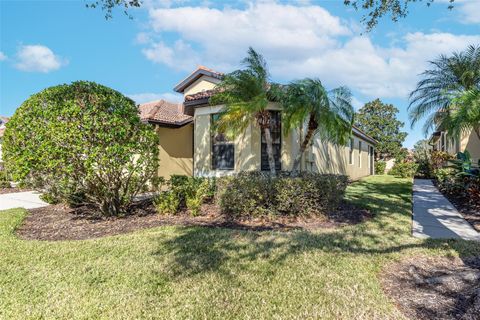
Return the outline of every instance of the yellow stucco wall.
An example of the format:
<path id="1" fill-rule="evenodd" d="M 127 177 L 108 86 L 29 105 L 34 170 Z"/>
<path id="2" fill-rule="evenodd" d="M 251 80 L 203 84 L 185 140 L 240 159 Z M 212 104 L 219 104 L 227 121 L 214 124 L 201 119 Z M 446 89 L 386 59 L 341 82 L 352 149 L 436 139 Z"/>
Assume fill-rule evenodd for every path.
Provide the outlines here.
<path id="1" fill-rule="evenodd" d="M 461 151 L 463 151 L 468 150 L 471 156 L 473 164 L 478 164 L 478 162 L 480 158 L 480 140 L 474 131 L 472 130 L 470 134 L 467 134 L 462 137 L 460 145 Z"/>
<path id="2" fill-rule="evenodd" d="M 198 93 L 203 91 L 212 89 L 218 84 L 220 80 L 212 77 L 210 77 L 203 75 L 184 90 L 184 94 L 186 97 L 186 95 Z"/>
<path id="3" fill-rule="evenodd" d="M 235 152 L 235 170 L 212 170 L 211 163 L 211 131 L 210 125 L 211 114 L 217 113 L 221 110 L 221 106 L 209 106 L 196 109 L 195 119 L 194 158 L 194 176 L 220 176 L 248 170 L 260 170 L 261 161 L 260 157 L 261 151 L 260 129 L 257 125 L 252 123 L 245 132 L 234 140 Z M 305 154 L 302 165 L 304 169 L 316 172 L 346 174 L 354 180 L 370 174 L 370 165 L 368 151 L 370 144 L 362 139 L 361 165 L 359 163 L 358 142 L 360 138 L 354 137 L 355 144 L 354 153 L 354 161 L 352 165 L 348 164 L 349 148 L 344 146 L 335 146 L 330 143 L 324 143 L 316 136 L 312 147 Z M 282 137 L 282 170 L 290 170 L 299 145 L 299 133 L 293 130 L 290 134 Z M 272 104 L 268 107 L 274 110 L 279 108 Z"/>
<path id="4" fill-rule="evenodd" d="M 159 176 L 167 178 L 174 174 L 193 176 L 193 151 L 192 147 L 193 143 L 193 124 L 189 124 L 179 128 L 175 128 L 155 127 L 160 140 L 159 147 Z"/>

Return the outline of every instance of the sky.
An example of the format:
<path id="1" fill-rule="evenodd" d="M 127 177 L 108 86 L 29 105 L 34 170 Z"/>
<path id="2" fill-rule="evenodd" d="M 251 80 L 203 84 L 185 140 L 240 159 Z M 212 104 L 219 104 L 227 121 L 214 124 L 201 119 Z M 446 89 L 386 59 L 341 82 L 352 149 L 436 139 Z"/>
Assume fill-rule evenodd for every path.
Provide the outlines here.
<path id="1" fill-rule="evenodd" d="M 395 23 L 385 17 L 373 31 L 367 33 L 361 19 L 364 13 L 343 5 L 343 0 L 237 1 L 144 0 L 142 8 L 130 10 L 131 20 L 120 10 L 114 11 L 113 18 L 108 20 L 100 9 L 86 8 L 83 0 L 46 1 L 0 0 L 0 115 L 12 116 L 17 107 L 31 95 L 47 87 L 79 80 L 94 81 L 116 89 L 139 103 L 163 98 L 172 101 L 182 101 L 172 88 L 200 64 L 222 72 L 230 72 L 240 67 L 239 61 L 245 56 L 249 45 L 265 56 L 274 82 L 284 83 L 307 77 L 319 78 L 328 89 L 344 85 L 353 90 L 353 106 L 358 109 L 366 102 L 379 98 L 384 102 L 394 104 L 399 110 L 399 119 L 405 123 L 403 130 L 409 133 L 404 145 L 411 148 L 417 140 L 425 138 L 420 123 L 411 129 L 408 117 L 408 95 L 420 78 L 420 74 L 429 67 L 428 62 L 443 54 L 464 50 L 470 44 L 480 44 L 480 0 L 456 0 L 454 10 L 447 10 L 448 0 L 437 0 L 428 9 L 424 3 L 413 3 L 407 18 Z"/>

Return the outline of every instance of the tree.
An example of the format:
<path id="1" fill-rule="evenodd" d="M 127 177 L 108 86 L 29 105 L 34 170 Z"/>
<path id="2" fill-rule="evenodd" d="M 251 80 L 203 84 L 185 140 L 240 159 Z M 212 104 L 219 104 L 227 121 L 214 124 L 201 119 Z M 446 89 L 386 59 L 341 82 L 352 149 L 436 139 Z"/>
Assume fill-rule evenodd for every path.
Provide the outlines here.
<path id="1" fill-rule="evenodd" d="M 283 126 L 285 132 L 302 127 L 307 123 L 307 130 L 293 163 L 292 171 L 297 172 L 299 168 L 302 156 L 314 136 L 318 134 L 322 140 L 331 142 L 335 144 L 345 144 L 351 135 L 351 131 L 354 117 L 354 111 L 351 105 L 351 93 L 348 88 L 344 87 L 336 88 L 328 93 L 319 79 L 307 79 L 295 81 L 289 84 L 284 91 L 280 100 L 283 107 Z"/>
<path id="2" fill-rule="evenodd" d="M 355 10 L 362 9 L 367 11 L 367 14 L 363 16 L 361 21 L 366 24 L 367 31 L 371 31 L 378 23 L 381 18 L 386 15 L 390 15 L 391 21 L 397 22 L 400 18 L 404 18 L 408 15 L 409 11 L 408 9 L 411 4 L 415 2 L 422 2 L 422 0 L 344 0 L 344 4 L 348 6 L 352 6 Z M 455 0 L 449 0 L 448 9 L 453 9 L 453 4 Z M 427 6 L 430 6 L 435 0 L 424 0 Z"/>
<path id="3" fill-rule="evenodd" d="M 224 76 L 223 80 L 217 86 L 217 93 L 210 100 L 210 104 L 215 105 L 225 104 L 220 114 L 217 124 L 217 130 L 225 133 L 231 138 L 243 133 L 252 122 L 255 122 L 260 128 L 265 137 L 270 171 L 272 175 L 276 175 L 275 163 L 273 154 L 272 139 L 270 129 L 271 114 L 267 109 L 271 94 L 272 85 L 270 83 L 268 70 L 266 62 L 263 57 L 250 47 L 248 51 L 248 55 L 242 62 L 246 69 L 234 71 Z"/>
<path id="4" fill-rule="evenodd" d="M 379 99 L 366 103 L 359 111 L 356 116 L 356 124 L 360 129 L 378 141 L 375 150 L 375 155 L 376 159 L 385 160 L 392 158 L 395 158 L 402 153 L 402 145 L 407 135 L 407 133 L 401 131 L 401 127 L 403 127 L 404 123 L 398 120 L 397 117 L 398 109 L 391 104 L 385 104 Z"/>
<path id="5" fill-rule="evenodd" d="M 454 98 L 447 112 L 442 112 L 438 114 L 438 126 L 449 133 L 449 137 L 454 138 L 459 137 L 463 134 L 468 134 L 473 130 L 480 140 L 480 89 L 474 89 L 465 92 Z"/>
<path id="6" fill-rule="evenodd" d="M 129 8 L 136 8 L 141 7 L 142 3 L 141 0 L 97 0 L 86 5 L 87 8 L 95 8 L 100 7 L 105 13 L 105 17 L 107 20 L 113 17 L 113 10 L 118 7 L 123 8 L 125 14 L 131 18 L 128 12 Z"/>
<path id="7" fill-rule="evenodd" d="M 95 205 L 104 215 L 117 215 L 126 211 L 136 195 L 156 178 L 158 165 L 158 137 L 151 126 L 140 122 L 137 108 L 134 102 L 120 93 L 104 86 L 91 82 L 80 81 L 48 88 L 32 96 L 19 107 L 9 122 L 4 136 L 3 153 L 6 166 L 15 180 L 44 191 L 51 200 L 63 201 L 73 204 L 85 203 Z"/>
<path id="8" fill-rule="evenodd" d="M 457 52 L 449 57 L 442 55 L 437 59 L 430 62 L 432 68 L 422 73 L 423 79 L 418 82 L 416 88 L 410 95 L 409 116 L 412 127 L 420 120 L 426 117 L 427 118 L 423 129 L 426 134 L 439 123 L 439 121 L 451 112 L 452 102 L 467 91 L 480 89 L 480 47 L 471 45 L 464 52 Z"/>

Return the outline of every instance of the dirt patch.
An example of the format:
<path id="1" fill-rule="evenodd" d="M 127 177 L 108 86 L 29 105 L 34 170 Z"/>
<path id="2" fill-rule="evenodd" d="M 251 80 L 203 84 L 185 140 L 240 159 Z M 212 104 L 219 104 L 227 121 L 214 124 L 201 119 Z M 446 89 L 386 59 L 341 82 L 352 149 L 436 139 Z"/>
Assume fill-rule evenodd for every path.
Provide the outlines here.
<path id="1" fill-rule="evenodd" d="M 0 194 L 4 194 L 15 193 L 21 192 L 32 191 L 31 189 L 25 189 L 14 187 L 10 188 L 0 188 Z"/>
<path id="2" fill-rule="evenodd" d="M 480 257 L 465 258 L 465 259 L 440 257 L 435 258 L 429 257 L 416 257 L 395 264 L 389 265 L 382 276 L 382 285 L 386 293 L 391 297 L 402 312 L 411 319 L 425 319 L 448 320 L 452 319 L 467 320 L 480 320 Z"/>
<path id="3" fill-rule="evenodd" d="M 120 217 L 105 218 L 100 216 L 88 208 L 78 208 L 74 210 L 62 205 L 57 205 L 28 210 L 30 213 L 17 231 L 19 237 L 25 239 L 48 240 L 52 241 L 61 240 L 80 240 L 120 234 L 153 227 L 168 225 L 219 227 L 259 231 L 268 230 L 283 230 L 302 229 L 311 230 L 323 228 L 330 228 L 359 223 L 370 217 L 370 213 L 366 210 L 359 209 L 349 204 L 343 204 L 334 212 L 325 217 L 294 218 L 284 217 L 278 217 L 274 219 L 253 219 L 245 220 L 233 219 L 221 213 L 217 205 L 209 204 L 202 205 L 202 215 L 193 217 L 186 211 L 170 216 L 164 216 L 157 213 L 152 204 L 134 208 L 130 214 Z"/>

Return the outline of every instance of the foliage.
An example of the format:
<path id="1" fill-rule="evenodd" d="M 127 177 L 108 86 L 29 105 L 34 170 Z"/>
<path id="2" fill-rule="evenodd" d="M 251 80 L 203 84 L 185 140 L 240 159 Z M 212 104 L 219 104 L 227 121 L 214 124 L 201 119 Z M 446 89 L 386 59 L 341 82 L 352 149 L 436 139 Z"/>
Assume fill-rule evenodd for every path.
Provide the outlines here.
<path id="1" fill-rule="evenodd" d="M 396 162 L 392 168 L 387 174 L 403 178 L 409 178 L 414 177 L 415 173 L 416 173 L 419 165 L 413 162 Z"/>
<path id="2" fill-rule="evenodd" d="M 96 8 L 100 6 L 105 13 L 105 17 L 107 20 L 113 17 L 113 10 L 118 7 L 123 8 L 125 14 L 131 18 L 133 18 L 129 15 L 128 10 L 132 8 L 139 8 L 142 4 L 142 0 L 96 0 L 86 5 L 87 8 Z"/>
<path id="3" fill-rule="evenodd" d="M 430 154 L 430 164 L 433 172 L 446 166 L 448 161 L 453 159 L 451 158 L 453 158 L 449 153 L 442 151 L 431 151 Z"/>
<path id="4" fill-rule="evenodd" d="M 400 121 L 397 118 L 398 109 L 391 104 L 385 104 L 379 99 L 366 103 L 358 112 L 356 116 L 356 125 L 363 131 L 378 141 L 378 143 L 375 147 L 375 155 L 376 159 L 386 160 L 397 157 L 402 151 L 402 145 L 407 135 L 407 133 L 401 131 L 401 127 L 405 124 Z"/>
<path id="5" fill-rule="evenodd" d="M 317 135 L 323 141 L 327 141 L 336 144 L 346 144 L 351 135 L 354 113 L 351 103 L 351 93 L 349 89 L 345 87 L 341 87 L 328 91 L 324 87 L 319 79 L 307 79 L 295 81 L 289 84 L 278 98 L 283 106 L 283 120 L 282 124 L 285 133 L 303 127 L 305 123 L 308 123 L 307 130 L 293 163 L 292 170 L 294 172 L 298 171 L 300 165 L 301 157 L 314 136 Z"/>
<path id="6" fill-rule="evenodd" d="M 213 199 L 215 191 L 215 180 L 209 178 L 191 177 L 179 175 L 172 175 L 170 179 L 164 183 L 163 188 L 167 190 L 161 191 L 154 201 L 158 212 L 162 214 L 176 214 L 181 209 L 187 208 L 194 217 L 200 213 L 201 205 L 207 201 Z"/>
<path id="7" fill-rule="evenodd" d="M 473 130 L 480 140 L 480 82 L 478 88 L 477 88 L 463 92 L 456 97 L 452 99 L 452 102 L 448 112 L 439 113 L 437 121 L 437 126 L 443 130 L 448 132 L 449 136 L 454 137 L 460 137 L 465 134 L 469 135 Z M 480 68 L 480 57 L 479 60 L 479 64 L 478 68 Z M 480 47 L 478 50 L 480 55 Z"/>
<path id="8" fill-rule="evenodd" d="M 427 139 L 423 139 L 416 142 L 413 149 L 413 154 L 414 160 L 418 165 L 416 176 L 423 178 L 432 178 L 433 174 L 433 170 L 430 156 L 431 152 L 431 147 Z"/>
<path id="9" fill-rule="evenodd" d="M 367 31 L 371 31 L 376 26 L 381 18 L 386 15 L 390 15 L 391 21 L 397 22 L 401 18 L 405 18 L 409 12 L 409 4 L 416 2 L 421 2 L 422 0 L 348 0 L 344 0 L 344 5 L 351 6 L 357 10 L 360 8 L 369 12 L 362 17 L 361 21 L 366 24 Z M 428 7 L 435 1 L 433 0 L 424 0 Z M 448 9 L 452 9 L 454 0 L 449 0 Z"/>
<path id="10" fill-rule="evenodd" d="M 377 160 L 379 161 L 375 161 L 375 174 L 379 175 L 383 175 L 385 173 L 386 167 L 386 162 L 382 160 Z"/>
<path id="11" fill-rule="evenodd" d="M 464 96 L 465 93 L 472 90 L 474 91 L 480 89 L 480 47 L 473 46 L 469 46 L 464 52 L 456 52 L 449 56 L 442 55 L 435 60 L 430 62 L 432 68 L 422 73 L 423 79 L 418 82 L 415 90 L 410 95 L 409 116 L 412 126 L 416 124 L 420 119 L 427 117 L 425 124 L 423 128 L 426 134 L 442 120 L 446 116 L 453 110 L 458 99 L 466 106 L 464 110 L 468 110 L 469 100 L 473 97 Z M 466 98 L 466 102 L 461 100 Z"/>
<path id="12" fill-rule="evenodd" d="M 51 202 L 61 201 L 74 205 L 81 203 L 89 203 L 95 205 L 104 215 L 117 215 L 127 211 L 135 196 L 146 189 L 150 185 L 154 185 L 158 166 L 158 138 L 152 127 L 140 122 L 137 108 L 134 102 L 120 93 L 104 86 L 91 82 L 80 81 L 48 88 L 32 96 L 19 107 L 9 122 L 4 137 L 3 150 L 5 165 L 12 175 L 13 180 L 22 182 L 25 186 L 37 188 L 46 193 L 45 198 Z"/>
<path id="13" fill-rule="evenodd" d="M 242 63 L 245 69 L 237 70 L 224 76 L 223 80 L 217 85 L 217 93 L 210 98 L 210 105 L 225 105 L 216 124 L 215 130 L 224 133 L 231 138 L 243 133 L 252 122 L 257 124 L 260 128 L 265 136 L 266 141 L 270 172 L 275 176 L 275 163 L 273 153 L 272 140 L 270 132 L 270 113 L 267 109 L 270 98 L 274 95 L 271 89 L 277 87 L 270 84 L 268 68 L 265 59 L 258 53 L 250 47 L 248 51 L 248 56 L 243 59 Z"/>
<path id="14" fill-rule="evenodd" d="M 11 183 L 10 185 L 11 178 L 7 171 L 4 169 L 0 169 L 0 188 L 11 188 Z"/>
<path id="15" fill-rule="evenodd" d="M 259 172 L 242 172 L 235 176 L 220 178 L 218 182 L 218 200 L 222 210 L 226 214 L 238 217 L 257 217 L 273 215 L 285 215 L 302 216 L 323 214 L 335 208 L 343 197 L 348 181 L 348 177 L 340 175 L 332 175 L 302 172 L 294 176 L 284 171 L 275 177 Z M 265 190 L 270 190 L 266 194 Z"/>

